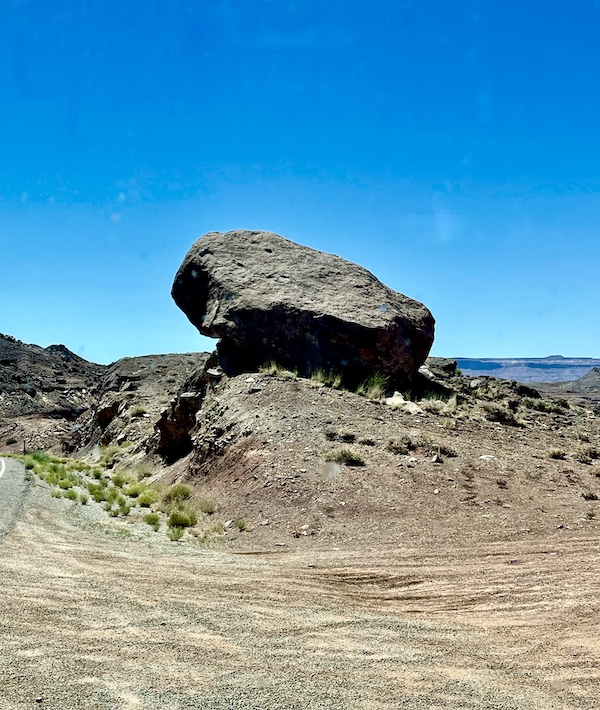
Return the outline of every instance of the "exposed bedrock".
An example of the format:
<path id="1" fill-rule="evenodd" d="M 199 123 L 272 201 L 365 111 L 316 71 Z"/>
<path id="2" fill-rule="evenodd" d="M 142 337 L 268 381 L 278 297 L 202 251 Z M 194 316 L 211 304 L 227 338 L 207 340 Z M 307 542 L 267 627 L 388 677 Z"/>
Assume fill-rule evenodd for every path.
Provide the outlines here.
<path id="1" fill-rule="evenodd" d="M 173 299 L 202 334 L 220 339 L 218 346 L 219 361 L 224 371 L 231 375 L 253 370 L 271 360 L 307 376 L 318 370 L 341 373 L 349 387 L 376 373 L 388 376 L 392 387 L 405 386 L 413 382 L 419 367 L 428 355 L 434 336 L 434 318 L 424 305 L 387 287 L 366 269 L 336 256 L 302 246 L 270 232 L 240 230 L 225 233 L 211 232 L 199 239 L 188 252 L 175 278 L 172 290 Z"/>

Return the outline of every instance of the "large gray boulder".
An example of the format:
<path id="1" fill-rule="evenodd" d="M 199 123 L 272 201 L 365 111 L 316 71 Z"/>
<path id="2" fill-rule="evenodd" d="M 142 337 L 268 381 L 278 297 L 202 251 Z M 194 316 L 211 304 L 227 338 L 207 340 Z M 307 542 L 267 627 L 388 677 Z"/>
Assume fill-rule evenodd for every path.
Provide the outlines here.
<path id="1" fill-rule="evenodd" d="M 302 246 L 269 232 L 240 230 L 225 233 L 211 232 L 200 238 L 188 252 L 174 280 L 172 295 L 177 304 L 202 334 L 220 339 L 217 349 L 221 366 L 227 374 L 251 371 L 271 360 L 305 375 L 320 370 L 341 373 L 347 386 L 354 386 L 375 373 L 387 376 L 391 387 L 409 386 L 428 354 L 434 338 L 434 318 L 425 306 L 385 286 L 367 270 L 342 258 Z"/>

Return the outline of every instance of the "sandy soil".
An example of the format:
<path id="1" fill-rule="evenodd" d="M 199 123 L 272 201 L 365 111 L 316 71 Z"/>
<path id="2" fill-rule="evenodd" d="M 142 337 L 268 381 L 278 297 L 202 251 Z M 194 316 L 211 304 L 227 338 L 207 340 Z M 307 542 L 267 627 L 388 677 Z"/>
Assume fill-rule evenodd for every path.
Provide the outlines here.
<path id="1" fill-rule="evenodd" d="M 600 573 L 598 565 L 598 537 L 575 529 L 500 542 L 471 542 L 467 548 L 451 542 L 425 547 L 378 544 L 339 547 L 308 537 L 287 548 L 243 549 L 206 549 L 189 542 L 183 545 L 129 526 L 95 520 L 64 501 L 52 499 L 41 486 L 33 486 L 20 521 L 0 545 L 0 583 L 2 591 L 0 650 L 0 706 L 6 710 L 45 707 L 53 710 L 121 708 L 163 710 L 246 708 L 385 708 L 585 709 L 600 708 Z"/>

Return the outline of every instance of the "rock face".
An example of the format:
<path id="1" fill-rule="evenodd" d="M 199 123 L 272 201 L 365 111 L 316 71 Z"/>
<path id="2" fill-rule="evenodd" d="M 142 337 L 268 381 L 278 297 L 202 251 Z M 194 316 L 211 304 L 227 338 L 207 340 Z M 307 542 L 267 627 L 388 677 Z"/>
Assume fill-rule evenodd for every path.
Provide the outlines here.
<path id="1" fill-rule="evenodd" d="M 306 375 L 318 370 L 340 372 L 349 387 L 376 373 L 389 377 L 390 386 L 401 387 L 411 383 L 429 351 L 434 337 L 434 318 L 425 306 L 385 286 L 365 269 L 341 258 L 299 245 L 273 233 L 257 231 L 233 231 L 226 233 L 213 232 L 205 235 L 192 246 L 176 275 L 172 290 L 173 299 L 202 334 L 220 339 L 218 350 L 220 364 L 228 375 L 250 371 L 271 360 Z"/>
<path id="2" fill-rule="evenodd" d="M 37 415 L 75 421 L 93 402 L 92 391 L 100 379 L 104 370 L 104 366 L 88 362 L 70 351 L 63 345 L 52 345 L 46 348 L 24 343 L 8 335 L 0 334 L 0 418 L 33 415 Z"/>

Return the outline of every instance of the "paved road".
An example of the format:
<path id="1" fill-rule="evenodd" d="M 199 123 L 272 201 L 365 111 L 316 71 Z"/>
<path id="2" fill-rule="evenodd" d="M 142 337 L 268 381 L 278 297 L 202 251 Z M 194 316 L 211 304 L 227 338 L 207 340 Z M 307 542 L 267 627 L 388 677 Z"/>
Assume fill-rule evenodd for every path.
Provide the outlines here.
<path id="1" fill-rule="evenodd" d="M 0 458 L 0 538 L 4 536 L 14 525 L 19 514 L 21 507 L 27 488 L 26 474 L 24 466 L 21 462 L 12 459 Z"/>

